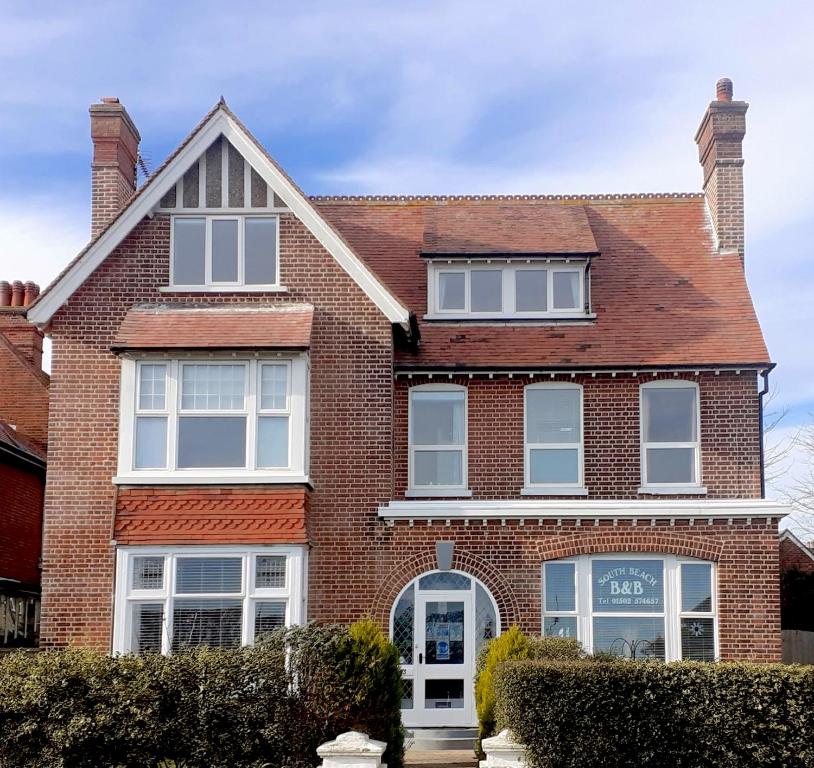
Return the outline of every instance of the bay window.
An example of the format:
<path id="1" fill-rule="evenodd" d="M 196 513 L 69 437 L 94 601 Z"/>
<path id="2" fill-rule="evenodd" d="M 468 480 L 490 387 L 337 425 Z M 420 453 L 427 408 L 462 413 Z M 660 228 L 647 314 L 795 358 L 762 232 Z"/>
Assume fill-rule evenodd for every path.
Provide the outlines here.
<path id="1" fill-rule="evenodd" d="M 558 383 L 529 384 L 525 389 L 525 491 L 543 494 L 561 489 L 577 490 L 583 486 L 582 387 L 576 384 Z"/>
<path id="2" fill-rule="evenodd" d="M 466 418 L 466 388 L 454 385 L 423 385 L 409 389 L 409 464 L 410 486 L 411 490 L 447 490 L 466 489 L 467 477 Z"/>
<path id="3" fill-rule="evenodd" d="M 573 559 L 549 561 L 543 565 L 543 631 L 544 635 L 576 638 L 590 652 L 604 652 L 631 659 L 642 659 L 714 661 L 717 657 L 717 622 L 714 567 L 712 563 L 669 555 L 626 554 L 622 555 L 582 556 Z"/>
<path id="4" fill-rule="evenodd" d="M 244 286 L 254 288 L 278 286 L 278 221 L 276 216 L 244 215 L 224 215 L 202 216 L 172 216 L 171 239 L 171 287 L 187 288 L 194 287 L 222 287 L 226 289 Z"/>
<path id="5" fill-rule="evenodd" d="M 679 489 L 700 486 L 700 440 L 699 391 L 696 383 L 683 380 L 659 380 L 643 384 L 641 388 L 641 430 L 642 484 L 645 489 Z"/>
<path id="6" fill-rule="evenodd" d="M 123 547 L 117 552 L 117 589 L 113 651 L 122 653 L 173 652 L 199 646 L 230 648 L 255 644 L 264 634 L 279 628 L 304 621 L 303 588 L 306 563 L 304 548 L 278 545 L 246 549 L 236 547 L 205 547 L 167 548 Z"/>
<path id="7" fill-rule="evenodd" d="M 428 262 L 429 301 L 428 299 L 429 319 L 499 319 L 503 318 L 528 319 L 553 317 L 576 318 L 586 316 L 585 302 L 586 290 L 585 264 L 571 261 L 511 262 L 500 263 L 496 260 L 470 260 L 463 264 L 455 262 Z"/>
<path id="8" fill-rule="evenodd" d="M 199 481 L 260 477 L 294 481 L 305 476 L 305 425 L 307 364 L 303 355 L 294 358 L 222 359 L 174 359 L 152 358 L 123 360 L 120 429 L 119 476 L 130 480 L 191 477 Z"/>

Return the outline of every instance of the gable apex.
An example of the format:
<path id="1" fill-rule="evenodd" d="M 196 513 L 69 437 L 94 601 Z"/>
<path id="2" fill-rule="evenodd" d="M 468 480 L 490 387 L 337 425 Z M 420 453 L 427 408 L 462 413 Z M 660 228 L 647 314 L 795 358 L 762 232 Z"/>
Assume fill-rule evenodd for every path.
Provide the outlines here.
<path id="1" fill-rule="evenodd" d="M 232 112 L 222 98 L 192 132 L 134 195 L 118 215 L 85 247 L 28 309 L 29 321 L 41 326 L 46 325 L 59 309 L 144 217 L 152 215 L 193 165 L 222 137 L 240 154 L 282 205 L 293 213 L 358 285 L 391 323 L 407 324 L 410 313 L 386 288 L 355 253 L 341 236 L 320 214 L 296 184 L 258 142 Z"/>

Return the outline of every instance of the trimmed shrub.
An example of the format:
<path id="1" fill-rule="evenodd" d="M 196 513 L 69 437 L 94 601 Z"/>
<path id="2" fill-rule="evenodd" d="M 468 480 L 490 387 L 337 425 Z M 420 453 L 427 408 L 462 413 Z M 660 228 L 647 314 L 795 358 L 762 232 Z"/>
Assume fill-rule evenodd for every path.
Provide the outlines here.
<path id="1" fill-rule="evenodd" d="M 522 633 L 517 626 L 512 626 L 509 630 L 489 642 L 481 648 L 476 663 L 475 692 L 476 708 L 479 725 L 479 731 L 476 747 L 477 754 L 484 756 L 480 744 L 482 740 L 496 733 L 495 713 L 494 676 L 498 666 L 506 661 L 527 659 L 540 660 L 574 660 L 586 658 L 577 640 L 554 637 L 529 637 Z"/>
<path id="2" fill-rule="evenodd" d="M 530 764 L 536 768 L 610 768 L 634 765 L 639 768 L 811 768 L 814 764 L 814 667 L 728 663 L 723 664 L 639 662 L 620 661 L 604 663 L 519 661 L 503 663 L 494 678 L 498 727 L 509 727 L 526 747 Z"/>
<path id="3" fill-rule="evenodd" d="M 311 625 L 270 633 L 258 647 L 225 651 L 203 648 L 168 657 L 158 655 L 112 657 L 86 649 L 36 654 L 14 653 L 0 659 L 0 768 L 102 768 L 216 768 L 238 766 L 249 768 L 310 768 L 317 763 L 316 746 L 354 727 L 388 743 L 389 764 L 401 768 L 403 743 L 399 712 L 401 677 L 397 652 L 372 622 L 363 621 L 349 629 Z"/>

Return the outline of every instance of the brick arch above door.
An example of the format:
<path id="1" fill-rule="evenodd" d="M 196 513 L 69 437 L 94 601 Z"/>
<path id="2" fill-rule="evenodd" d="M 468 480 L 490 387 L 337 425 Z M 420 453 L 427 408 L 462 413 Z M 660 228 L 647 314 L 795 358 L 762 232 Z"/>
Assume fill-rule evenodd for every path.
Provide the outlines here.
<path id="1" fill-rule="evenodd" d="M 478 579 L 491 594 L 497 606 L 502 627 L 506 628 L 520 621 L 519 605 L 516 597 L 506 578 L 492 565 L 480 558 L 456 547 L 453 555 L 452 570 L 459 571 Z M 412 581 L 426 572 L 437 570 L 436 554 L 434 547 L 399 562 L 386 576 L 379 587 L 373 599 L 372 612 L 374 620 L 382 627 L 389 627 L 391 610 L 401 591 Z"/>

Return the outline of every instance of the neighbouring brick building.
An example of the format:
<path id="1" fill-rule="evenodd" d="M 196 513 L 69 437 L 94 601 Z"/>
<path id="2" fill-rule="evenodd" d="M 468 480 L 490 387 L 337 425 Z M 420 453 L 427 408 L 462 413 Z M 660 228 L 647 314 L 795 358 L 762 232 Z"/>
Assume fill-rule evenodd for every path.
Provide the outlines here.
<path id="1" fill-rule="evenodd" d="M 762 398 L 771 366 L 744 276 L 742 174 L 746 103 L 732 100 L 731 83 L 723 79 L 696 135 L 703 172 L 702 193 L 582 196 L 306 197 L 221 101 L 138 191 L 134 169 L 140 136 L 123 106 L 111 98 L 92 106 L 93 239 L 30 309 L 29 316 L 53 338 L 52 413 L 45 523 L 43 639 L 47 646 L 82 644 L 122 651 L 171 650 L 188 644 L 250 644 L 264 630 L 307 619 L 347 622 L 369 613 L 391 632 L 401 651 L 407 685 L 404 716 L 407 725 L 470 725 L 474 720 L 471 683 L 477 646 L 513 623 L 530 632 L 577 637 L 588 647 L 635 657 L 778 660 L 780 655 L 778 525 L 785 508 L 763 498 L 761 439 Z"/>
<path id="2" fill-rule="evenodd" d="M 43 333 L 26 319 L 27 307 L 37 296 L 39 289 L 34 283 L 0 281 L 0 521 L 0 647 L 35 645 L 38 638 L 40 611 L 40 563 L 48 424 L 48 376 L 42 369 Z"/>

